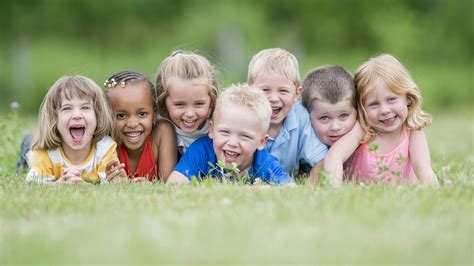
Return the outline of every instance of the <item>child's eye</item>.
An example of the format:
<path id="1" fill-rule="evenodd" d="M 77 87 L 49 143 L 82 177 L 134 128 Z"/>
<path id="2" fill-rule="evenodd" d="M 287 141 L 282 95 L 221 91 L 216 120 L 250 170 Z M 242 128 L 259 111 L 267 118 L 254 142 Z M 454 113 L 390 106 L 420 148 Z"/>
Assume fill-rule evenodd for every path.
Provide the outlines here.
<path id="1" fill-rule="evenodd" d="M 138 115 L 141 119 L 142 118 L 147 117 L 148 113 L 146 112 L 139 112 Z"/>
<path id="2" fill-rule="evenodd" d="M 342 120 L 346 120 L 349 116 L 349 114 L 344 113 L 340 115 L 340 119 Z"/>
<path id="3" fill-rule="evenodd" d="M 378 105 L 378 103 L 376 102 L 372 102 L 367 105 L 367 106 L 371 108 L 379 106 Z"/>
<path id="4" fill-rule="evenodd" d="M 323 123 L 324 123 L 329 121 L 329 117 L 327 116 L 322 116 L 318 119 Z"/>
<path id="5" fill-rule="evenodd" d="M 390 97 L 388 100 L 388 102 L 392 103 L 390 102 L 395 102 L 397 99 L 397 97 Z"/>
<path id="6" fill-rule="evenodd" d="M 205 102 L 197 102 L 196 105 L 199 106 L 204 106 L 205 104 Z"/>
<path id="7" fill-rule="evenodd" d="M 291 92 L 289 90 L 285 89 L 281 89 L 278 91 L 282 94 L 288 94 Z"/>
<path id="8" fill-rule="evenodd" d="M 116 118 L 117 120 L 121 120 L 125 119 L 126 115 L 125 117 L 125 114 L 119 113 L 120 114 L 116 114 Z"/>
<path id="9" fill-rule="evenodd" d="M 246 140 L 250 140 L 253 138 L 251 136 L 247 135 L 242 135 L 242 139 Z"/>
<path id="10" fill-rule="evenodd" d="M 60 110 L 63 111 L 67 111 L 73 109 L 69 106 L 63 106 L 63 108 L 62 106 Z"/>
<path id="11" fill-rule="evenodd" d="M 177 107 L 182 107 L 185 105 L 182 103 L 174 103 L 174 106 Z"/>
<path id="12" fill-rule="evenodd" d="M 229 131 L 225 130 L 219 130 L 218 132 L 222 135 L 228 135 L 229 133 Z"/>
<path id="13" fill-rule="evenodd" d="M 89 105 L 85 105 L 80 108 L 84 110 L 89 110 L 93 108 Z"/>

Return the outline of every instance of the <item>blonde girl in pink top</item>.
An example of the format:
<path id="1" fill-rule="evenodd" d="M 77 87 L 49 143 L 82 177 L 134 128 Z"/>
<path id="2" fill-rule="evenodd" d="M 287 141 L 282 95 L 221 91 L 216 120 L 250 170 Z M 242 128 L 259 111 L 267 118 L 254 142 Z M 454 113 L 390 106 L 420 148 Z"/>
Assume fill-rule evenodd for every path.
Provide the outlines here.
<path id="1" fill-rule="evenodd" d="M 422 111 L 422 98 L 421 94 L 406 68 L 393 56 L 386 54 L 382 54 L 363 63 L 356 72 L 355 77 L 358 99 L 358 116 L 360 127 L 357 127 L 333 145 L 332 153 L 325 159 L 331 161 L 325 164 L 325 169 L 330 172 L 332 184 L 338 186 L 342 180 L 342 163 L 350 156 L 344 165 L 347 179 L 367 183 L 395 183 L 399 182 L 418 183 L 430 185 L 438 185 L 438 180 L 432 169 L 429 148 L 423 128 L 431 123 L 431 116 Z"/>

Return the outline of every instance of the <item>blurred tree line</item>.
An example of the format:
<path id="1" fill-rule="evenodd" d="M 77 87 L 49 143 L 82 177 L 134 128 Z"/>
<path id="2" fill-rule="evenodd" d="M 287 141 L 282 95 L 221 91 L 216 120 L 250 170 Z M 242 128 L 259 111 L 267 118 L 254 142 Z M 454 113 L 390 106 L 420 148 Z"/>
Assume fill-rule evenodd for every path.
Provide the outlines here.
<path id="1" fill-rule="evenodd" d="M 434 87 L 426 102 L 432 106 L 468 105 L 472 97 L 473 0 L 259 0 L 52 0 L 9 0 L 0 2 L 0 53 L 2 60 L 0 64 L 0 111 L 13 100 L 19 100 L 23 107 L 23 111 L 36 112 L 46 89 L 63 74 L 83 74 L 96 80 L 99 84 L 112 73 L 125 69 L 132 69 L 148 74 L 153 81 L 160 61 L 175 49 L 197 50 L 210 58 L 218 67 L 222 74 L 222 83 L 241 82 L 246 80 L 246 68 L 251 56 L 261 49 L 272 47 L 282 47 L 294 53 L 300 61 L 300 69 L 302 76 L 309 69 L 322 64 L 340 64 L 352 71 L 361 63 L 370 57 L 382 52 L 392 53 L 408 66 L 416 78 L 421 77 L 423 85 Z"/>

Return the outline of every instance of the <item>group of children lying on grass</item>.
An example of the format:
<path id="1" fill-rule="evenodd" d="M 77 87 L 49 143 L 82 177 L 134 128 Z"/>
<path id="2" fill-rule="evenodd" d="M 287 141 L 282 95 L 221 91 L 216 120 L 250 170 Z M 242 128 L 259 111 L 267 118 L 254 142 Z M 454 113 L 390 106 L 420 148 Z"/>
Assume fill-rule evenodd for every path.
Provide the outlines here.
<path id="1" fill-rule="evenodd" d="M 175 51 L 161 63 L 154 84 L 143 74 L 132 71 L 125 71 L 114 74 L 106 80 L 102 89 L 91 79 L 81 76 L 64 76 L 54 83 L 47 93 L 40 107 L 38 131 L 26 156 L 29 168 L 26 179 L 44 183 L 104 183 L 124 180 L 143 181 L 159 180 L 168 183 L 188 183 L 193 179 L 215 178 L 252 183 L 259 182 L 275 185 L 294 185 L 294 176 L 307 176 L 310 183 L 321 182 L 321 177 L 329 179 L 331 185 L 338 186 L 344 181 L 384 184 L 400 183 L 438 185 L 437 178 L 432 169 L 429 149 L 423 128 L 431 123 L 431 116 L 422 111 L 422 96 L 406 68 L 393 56 L 385 54 L 369 59 L 358 68 L 354 76 L 344 68 L 336 65 L 325 65 L 309 71 L 300 83 L 298 60 L 285 49 L 275 48 L 260 51 L 252 59 L 248 68 L 247 83 L 231 85 L 220 90 L 215 69 L 205 57 L 194 52 Z"/>

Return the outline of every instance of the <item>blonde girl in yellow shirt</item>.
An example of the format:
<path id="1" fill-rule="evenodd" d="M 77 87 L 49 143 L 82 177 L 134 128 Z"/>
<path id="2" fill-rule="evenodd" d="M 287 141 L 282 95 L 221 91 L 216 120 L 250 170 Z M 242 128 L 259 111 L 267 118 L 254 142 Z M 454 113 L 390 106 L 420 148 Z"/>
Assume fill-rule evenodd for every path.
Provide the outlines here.
<path id="1" fill-rule="evenodd" d="M 110 108 L 100 87 L 91 79 L 81 76 L 64 76 L 55 82 L 49 90 L 44 98 L 40 108 L 38 131 L 32 142 L 31 150 L 27 155 L 30 169 L 26 178 L 29 181 L 36 181 L 40 183 L 80 183 L 84 182 L 95 183 L 107 182 L 106 169 L 109 162 L 117 159 L 116 144 L 110 136 L 113 132 L 113 122 Z M 125 172 L 116 179 L 126 178 Z"/>

